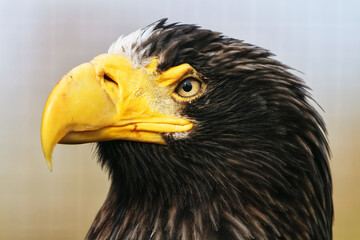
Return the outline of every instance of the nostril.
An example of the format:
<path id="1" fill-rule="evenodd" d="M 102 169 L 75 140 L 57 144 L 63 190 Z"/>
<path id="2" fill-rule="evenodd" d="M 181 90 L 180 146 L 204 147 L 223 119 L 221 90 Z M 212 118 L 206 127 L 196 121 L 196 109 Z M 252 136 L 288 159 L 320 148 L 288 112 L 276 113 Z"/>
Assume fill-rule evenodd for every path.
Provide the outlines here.
<path id="1" fill-rule="evenodd" d="M 111 82 L 117 85 L 118 85 L 116 81 L 112 79 L 109 75 L 105 73 L 104 75 L 104 79 L 107 81 Z"/>

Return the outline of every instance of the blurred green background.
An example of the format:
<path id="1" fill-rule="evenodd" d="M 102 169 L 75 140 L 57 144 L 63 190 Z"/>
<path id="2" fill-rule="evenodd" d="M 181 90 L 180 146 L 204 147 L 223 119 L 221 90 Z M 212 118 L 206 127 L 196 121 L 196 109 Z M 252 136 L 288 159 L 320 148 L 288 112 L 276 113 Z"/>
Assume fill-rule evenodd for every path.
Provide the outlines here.
<path id="1" fill-rule="evenodd" d="M 122 34 L 127 34 L 164 17 L 169 17 L 170 22 L 193 23 L 260 46 L 273 51 L 277 59 L 302 72 L 297 74 L 313 89 L 312 94 L 324 110 L 323 115 L 328 127 L 332 156 L 331 165 L 333 174 L 335 210 L 334 239 L 360 239 L 360 71 L 360 0 L 339 1 L 329 0 L 265 1 L 203 1 L 193 0 L 169 1 L 151 0 L 114 1 L 68 0 L 63 1 L 49 0 L 7 0 L 0 3 L 0 113 L 0 239 L 83 239 L 95 215 L 104 201 L 109 186 L 107 175 L 97 164 L 93 145 L 64 146 L 58 145 L 54 152 L 54 173 L 49 172 L 42 154 L 40 142 L 40 126 L 42 111 L 48 95 L 58 80 L 72 68 L 106 51 L 112 42 Z"/>

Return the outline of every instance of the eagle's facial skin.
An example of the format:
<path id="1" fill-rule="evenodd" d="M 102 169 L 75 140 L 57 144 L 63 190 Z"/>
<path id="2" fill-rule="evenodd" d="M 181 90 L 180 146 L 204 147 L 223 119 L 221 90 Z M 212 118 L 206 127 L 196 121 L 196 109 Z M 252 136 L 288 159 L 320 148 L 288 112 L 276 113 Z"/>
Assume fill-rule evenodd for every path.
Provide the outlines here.
<path id="1" fill-rule="evenodd" d="M 51 153 L 56 143 L 78 143 L 115 140 L 125 140 L 166 144 L 160 133 L 165 133 L 169 134 L 189 131 L 193 126 L 193 122 L 182 117 L 180 113 L 185 103 L 197 98 L 204 92 L 206 85 L 200 78 L 198 73 L 188 63 L 172 67 L 165 71 L 157 72 L 158 59 L 154 58 L 144 67 L 136 67 L 125 57 L 119 54 L 104 54 L 95 58 L 89 63 L 83 64 L 73 69 L 59 82 L 50 95 L 45 107 L 42 124 L 42 139 L 44 152 L 50 169 L 52 169 Z M 183 89 L 185 83 L 188 88 Z"/>
<path id="2" fill-rule="evenodd" d="M 328 163 L 328 147 L 323 120 L 309 102 L 310 97 L 302 80 L 291 74 L 286 66 L 271 58 L 272 54 L 268 51 L 193 25 L 166 24 L 164 19 L 116 41 L 111 47 L 108 54 L 99 56 L 91 62 L 98 76 L 107 76 L 111 81 L 102 86 L 113 105 L 115 114 L 105 120 L 102 125 L 114 126 L 108 122 L 120 119 L 136 123 L 147 122 L 162 117 L 162 121 L 168 121 L 185 127 L 176 128 L 144 125 L 144 132 L 134 134 L 133 124 L 126 132 L 113 132 L 105 137 L 94 135 L 83 137 L 86 133 L 80 130 L 75 142 L 99 141 L 98 150 L 101 164 L 109 171 L 112 181 L 108 196 L 87 235 L 87 239 L 332 239 L 332 221 L 333 215 L 331 178 Z M 94 122 L 90 112 L 86 118 Z M 147 133 L 157 137 L 147 139 Z"/>

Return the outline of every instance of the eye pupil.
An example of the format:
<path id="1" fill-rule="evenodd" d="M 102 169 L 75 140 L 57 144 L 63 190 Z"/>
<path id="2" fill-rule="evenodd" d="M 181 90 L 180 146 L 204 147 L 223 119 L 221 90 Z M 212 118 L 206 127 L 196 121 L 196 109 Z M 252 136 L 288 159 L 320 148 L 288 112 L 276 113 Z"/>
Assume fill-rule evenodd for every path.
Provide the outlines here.
<path id="1" fill-rule="evenodd" d="M 184 82 L 182 87 L 185 92 L 190 92 L 192 89 L 192 85 L 190 81 L 186 81 Z"/>

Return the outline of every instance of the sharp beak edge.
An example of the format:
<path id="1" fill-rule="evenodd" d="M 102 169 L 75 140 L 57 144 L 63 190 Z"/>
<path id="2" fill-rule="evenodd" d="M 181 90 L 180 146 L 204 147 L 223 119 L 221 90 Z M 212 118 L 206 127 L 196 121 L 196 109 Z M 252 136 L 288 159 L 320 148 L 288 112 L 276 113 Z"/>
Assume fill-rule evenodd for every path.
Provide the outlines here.
<path id="1" fill-rule="evenodd" d="M 44 109 L 41 126 L 41 140 L 43 152 L 50 171 L 52 171 L 52 153 L 54 148 L 57 143 L 71 144 L 115 140 L 124 140 L 148 142 L 160 144 L 166 144 L 160 133 L 175 132 L 181 132 L 190 130 L 194 125 L 188 120 L 170 116 L 154 111 L 142 97 L 137 98 L 124 94 L 118 94 L 115 100 L 103 85 L 103 77 L 99 76 L 96 67 L 90 63 L 85 63 L 73 69 L 60 80 L 49 96 Z M 138 114 L 131 109 L 134 104 L 142 109 Z M 127 99 L 131 98 L 131 107 L 127 100 Z M 123 88 L 122 83 L 115 87 Z M 126 88 L 132 88 L 132 86 L 126 86 Z"/>

